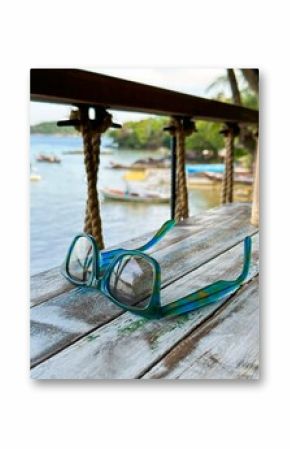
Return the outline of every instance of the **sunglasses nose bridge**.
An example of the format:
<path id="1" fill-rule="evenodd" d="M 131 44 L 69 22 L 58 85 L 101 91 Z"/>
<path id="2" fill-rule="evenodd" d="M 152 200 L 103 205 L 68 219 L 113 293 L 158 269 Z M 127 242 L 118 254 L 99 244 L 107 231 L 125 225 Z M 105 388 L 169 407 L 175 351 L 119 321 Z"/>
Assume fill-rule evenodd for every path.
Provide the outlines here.
<path id="1" fill-rule="evenodd" d="M 90 287 L 99 289 L 101 284 L 101 279 L 96 277 L 94 277 L 91 282 L 91 283 Z"/>

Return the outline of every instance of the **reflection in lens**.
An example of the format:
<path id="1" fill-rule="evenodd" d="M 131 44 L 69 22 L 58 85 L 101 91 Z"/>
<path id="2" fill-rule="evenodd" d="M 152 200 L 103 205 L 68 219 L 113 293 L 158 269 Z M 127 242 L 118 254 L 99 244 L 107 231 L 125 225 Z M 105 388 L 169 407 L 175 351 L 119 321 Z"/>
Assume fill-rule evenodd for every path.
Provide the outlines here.
<path id="1" fill-rule="evenodd" d="M 93 246 L 91 242 L 88 238 L 84 237 L 80 237 L 76 242 L 71 253 L 68 267 L 69 275 L 76 280 L 81 282 L 86 283 L 90 277 L 92 272 L 93 262 Z"/>
<path id="2" fill-rule="evenodd" d="M 139 308 L 143 308 L 148 305 L 152 294 L 154 277 L 153 268 L 150 262 L 143 257 L 139 256 L 125 256 L 116 263 L 111 273 L 109 283 L 110 294 L 119 302 L 123 304 L 132 306 L 133 305 Z"/>

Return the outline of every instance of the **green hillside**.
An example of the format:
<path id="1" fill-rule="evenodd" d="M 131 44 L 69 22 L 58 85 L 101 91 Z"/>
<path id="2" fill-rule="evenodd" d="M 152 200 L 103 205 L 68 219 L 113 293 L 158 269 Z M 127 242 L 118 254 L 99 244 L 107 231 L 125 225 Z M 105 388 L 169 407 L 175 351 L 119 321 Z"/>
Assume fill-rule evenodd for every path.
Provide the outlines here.
<path id="1" fill-rule="evenodd" d="M 30 133 L 33 134 L 37 134 L 56 135 L 78 135 L 77 131 L 72 127 L 58 127 L 56 123 L 57 122 L 43 122 L 38 124 L 30 126 Z"/>

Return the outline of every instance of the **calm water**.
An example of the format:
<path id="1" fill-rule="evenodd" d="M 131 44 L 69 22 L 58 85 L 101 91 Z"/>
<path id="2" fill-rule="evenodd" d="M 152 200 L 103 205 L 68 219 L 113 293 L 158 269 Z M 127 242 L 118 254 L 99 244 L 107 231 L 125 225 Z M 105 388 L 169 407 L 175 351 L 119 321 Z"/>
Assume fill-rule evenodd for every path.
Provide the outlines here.
<path id="1" fill-rule="evenodd" d="M 58 265 L 62 263 L 68 247 L 74 235 L 82 230 L 86 195 L 86 187 L 85 174 L 82 155 L 62 155 L 63 151 L 74 149 L 80 149 L 82 145 L 81 139 L 76 137 L 41 136 L 32 135 L 31 140 L 31 149 L 30 158 L 32 166 L 42 178 L 39 182 L 30 182 L 31 202 L 31 275 Z M 170 204 L 133 204 L 113 202 L 101 202 L 101 209 L 105 245 L 109 246 L 134 237 L 157 228 L 170 217 Z M 123 162 L 132 162 L 138 158 L 151 156 L 158 157 L 158 153 L 142 152 L 138 151 L 114 150 L 114 154 L 108 155 L 101 155 L 101 168 L 99 178 L 99 187 L 106 186 L 124 188 L 124 182 L 122 178 L 124 171 L 106 168 L 111 160 Z M 219 195 L 210 189 L 195 189 L 189 191 L 190 214 L 192 215 L 219 204 Z M 35 162 L 35 156 L 41 152 L 52 153 L 60 156 L 62 160 L 61 164 L 49 164 Z"/>

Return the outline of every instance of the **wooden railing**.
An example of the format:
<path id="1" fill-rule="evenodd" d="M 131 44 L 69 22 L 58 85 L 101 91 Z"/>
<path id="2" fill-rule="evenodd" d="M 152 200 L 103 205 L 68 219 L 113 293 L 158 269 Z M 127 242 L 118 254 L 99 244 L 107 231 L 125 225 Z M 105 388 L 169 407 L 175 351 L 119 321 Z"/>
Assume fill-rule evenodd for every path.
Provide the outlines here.
<path id="1" fill-rule="evenodd" d="M 31 69 L 31 100 L 36 101 L 67 104 L 85 104 L 93 106 L 99 106 L 110 109 L 143 112 L 160 115 L 183 116 L 206 120 L 226 122 L 258 123 L 258 111 L 217 101 L 201 98 L 194 96 L 113 77 L 105 75 L 74 69 Z"/>
<path id="2" fill-rule="evenodd" d="M 259 118 L 259 111 L 223 102 L 198 97 L 165 89 L 100 74 L 76 69 L 31 69 L 31 100 L 35 101 L 66 104 L 78 106 L 85 105 L 104 110 L 109 109 L 138 112 L 169 116 L 179 118 L 187 118 L 223 122 L 231 129 L 240 123 L 247 124 L 258 124 Z M 176 142 L 173 136 L 172 141 L 172 178 L 171 213 L 173 217 L 176 193 Z M 258 188 L 255 184 L 254 192 L 253 209 L 257 210 L 258 200 Z M 256 179 L 258 179 L 258 160 L 256 166 Z M 232 145 L 231 154 L 233 161 L 233 147 Z M 253 222 L 258 223 L 257 213 L 256 218 Z M 234 182 L 231 178 L 231 190 Z M 225 177 L 227 177 L 227 165 Z"/>

